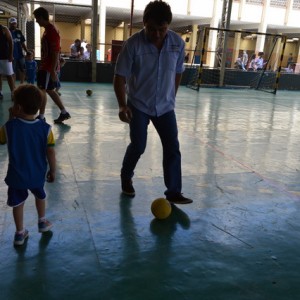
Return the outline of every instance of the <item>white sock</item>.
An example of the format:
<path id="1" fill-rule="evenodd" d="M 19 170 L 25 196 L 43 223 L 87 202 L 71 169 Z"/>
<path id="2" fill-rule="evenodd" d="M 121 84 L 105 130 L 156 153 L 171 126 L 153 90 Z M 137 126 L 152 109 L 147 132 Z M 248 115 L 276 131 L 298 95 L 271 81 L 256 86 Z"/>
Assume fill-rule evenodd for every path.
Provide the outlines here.
<path id="1" fill-rule="evenodd" d="M 43 218 L 39 218 L 38 220 L 39 224 L 40 222 L 44 222 L 46 219 L 46 217 L 41 217 Z"/>

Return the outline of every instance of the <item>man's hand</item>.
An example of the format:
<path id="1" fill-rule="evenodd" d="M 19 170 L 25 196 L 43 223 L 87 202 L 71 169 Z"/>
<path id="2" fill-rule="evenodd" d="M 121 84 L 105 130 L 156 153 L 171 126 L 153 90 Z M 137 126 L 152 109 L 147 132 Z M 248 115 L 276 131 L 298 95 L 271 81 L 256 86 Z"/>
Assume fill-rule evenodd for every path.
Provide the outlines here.
<path id="1" fill-rule="evenodd" d="M 127 106 L 123 107 L 120 107 L 119 110 L 119 119 L 123 122 L 130 123 L 130 122 L 132 118 L 132 113 L 131 109 Z"/>
<path id="2" fill-rule="evenodd" d="M 51 78 L 53 82 L 57 82 L 58 78 L 57 77 L 57 72 L 55 71 L 51 71 L 50 74 Z"/>

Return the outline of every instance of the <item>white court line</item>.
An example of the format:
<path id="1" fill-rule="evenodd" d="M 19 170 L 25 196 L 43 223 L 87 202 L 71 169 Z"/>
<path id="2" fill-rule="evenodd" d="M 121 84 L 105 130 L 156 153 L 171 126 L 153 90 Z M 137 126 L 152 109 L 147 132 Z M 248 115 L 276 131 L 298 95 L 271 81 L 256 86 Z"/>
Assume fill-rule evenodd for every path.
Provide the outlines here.
<path id="1" fill-rule="evenodd" d="M 78 92 L 75 92 L 75 95 L 80 102 L 86 106 L 84 107 L 87 107 L 97 112 L 101 112 L 102 111 L 97 109 L 93 106 L 89 105 L 84 101 L 82 100 Z"/>

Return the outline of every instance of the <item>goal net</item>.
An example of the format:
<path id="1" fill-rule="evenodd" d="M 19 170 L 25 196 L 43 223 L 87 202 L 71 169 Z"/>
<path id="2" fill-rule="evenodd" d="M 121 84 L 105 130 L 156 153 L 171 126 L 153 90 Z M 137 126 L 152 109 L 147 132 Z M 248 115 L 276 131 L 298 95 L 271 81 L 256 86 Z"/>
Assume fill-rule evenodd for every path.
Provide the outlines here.
<path id="1" fill-rule="evenodd" d="M 206 27 L 204 30 L 198 32 L 198 41 L 195 49 L 193 55 L 192 63 L 187 68 L 188 73 L 187 86 L 198 91 L 200 87 L 244 88 L 255 89 L 272 93 L 276 93 L 280 77 L 281 67 L 286 41 L 286 37 L 279 34 L 270 34 L 257 32 Z M 263 51 L 256 50 L 257 45 L 263 45 Z"/>

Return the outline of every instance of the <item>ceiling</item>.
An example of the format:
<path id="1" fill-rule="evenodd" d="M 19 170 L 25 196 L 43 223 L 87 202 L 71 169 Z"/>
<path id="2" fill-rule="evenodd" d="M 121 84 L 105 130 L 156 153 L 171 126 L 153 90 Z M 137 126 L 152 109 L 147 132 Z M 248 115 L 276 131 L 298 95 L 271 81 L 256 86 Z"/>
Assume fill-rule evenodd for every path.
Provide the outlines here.
<path id="1" fill-rule="evenodd" d="M 35 3 L 40 4 L 48 10 L 51 15 L 55 11 L 55 21 L 58 22 L 80 23 L 82 19 L 88 19 L 92 18 L 92 11 L 91 6 L 85 5 L 77 5 L 56 3 L 55 1 L 30 1 L 22 1 L 25 3 Z M 194 23 L 200 26 L 209 26 L 210 22 L 210 18 L 200 18 L 197 16 L 177 15 L 173 15 L 173 20 L 170 27 L 175 31 L 183 33 L 191 30 Z M 131 20 L 131 12 L 130 8 L 126 9 L 111 7 L 108 6 L 106 13 L 106 25 L 112 27 L 118 27 L 123 21 L 130 24 Z M 300 37 L 299 28 L 276 27 L 268 26 L 268 32 L 273 33 L 283 33 L 290 37 Z M 17 16 L 17 3 L 23 0 L 1 0 L 0 4 L 0 8 L 4 9 L 14 16 Z M 259 24 L 255 23 L 235 22 L 231 21 L 231 29 L 242 29 L 250 31 L 257 31 L 258 26 Z M 133 27 L 138 28 L 142 28 L 142 17 L 143 11 L 134 10 L 133 14 L 132 23 Z"/>

